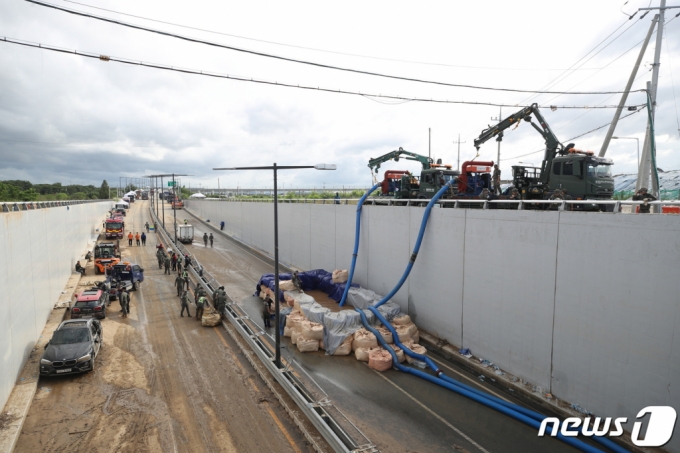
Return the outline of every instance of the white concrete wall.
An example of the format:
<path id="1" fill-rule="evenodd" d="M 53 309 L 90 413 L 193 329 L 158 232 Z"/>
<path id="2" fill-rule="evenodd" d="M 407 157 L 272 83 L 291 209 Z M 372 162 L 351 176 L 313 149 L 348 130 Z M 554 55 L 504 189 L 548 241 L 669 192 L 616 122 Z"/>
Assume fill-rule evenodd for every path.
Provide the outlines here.
<path id="1" fill-rule="evenodd" d="M 677 216 L 616 215 L 596 213 L 433 209 L 417 260 L 409 279 L 393 299 L 414 318 L 419 327 L 494 362 L 505 370 L 601 416 L 627 417 L 632 421 L 639 410 L 650 405 L 671 405 L 680 413 L 680 220 Z M 356 206 L 299 204 L 279 204 L 281 261 L 300 268 L 349 268 L 354 242 Z M 361 241 L 354 282 L 385 295 L 402 275 L 416 240 L 425 208 L 364 206 L 361 224 Z M 217 224 L 224 219 L 227 232 L 271 255 L 273 251 L 272 203 L 189 201 L 188 208 L 200 217 Z M 676 434 L 667 449 L 680 453 L 680 434 Z"/>
<path id="2" fill-rule="evenodd" d="M 96 228 L 100 228 L 106 213 L 111 206 L 110 201 L 49 208 L 27 211 L 0 213 L 0 408 L 4 406 L 24 363 L 41 333 L 52 309 L 74 268 L 76 261 L 84 254 L 87 243 L 92 240 Z"/>

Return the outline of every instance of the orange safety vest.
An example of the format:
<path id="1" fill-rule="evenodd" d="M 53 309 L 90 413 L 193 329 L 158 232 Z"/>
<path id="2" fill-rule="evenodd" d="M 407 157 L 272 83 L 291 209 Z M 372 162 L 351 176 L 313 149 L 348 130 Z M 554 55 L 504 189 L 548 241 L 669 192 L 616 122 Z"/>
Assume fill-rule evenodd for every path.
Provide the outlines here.
<path id="1" fill-rule="evenodd" d="M 130 240 L 134 239 L 133 238 L 133 234 L 131 233 L 129 233 L 128 238 Z"/>
<path id="2" fill-rule="evenodd" d="M 136 240 L 140 240 L 140 235 L 138 234 L 136 234 L 135 238 Z"/>

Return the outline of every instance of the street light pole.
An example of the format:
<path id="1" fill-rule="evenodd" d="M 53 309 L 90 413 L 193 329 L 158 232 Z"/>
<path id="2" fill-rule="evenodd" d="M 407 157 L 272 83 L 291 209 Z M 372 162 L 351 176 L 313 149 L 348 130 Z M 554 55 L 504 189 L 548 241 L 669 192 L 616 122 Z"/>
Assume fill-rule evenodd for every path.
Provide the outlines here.
<path id="1" fill-rule="evenodd" d="M 637 164 L 638 170 L 639 172 L 640 162 L 639 141 L 639 138 L 635 137 L 619 137 L 613 136 L 610 138 L 615 139 L 632 139 L 636 140 L 637 144 Z"/>
<path id="2" fill-rule="evenodd" d="M 214 168 L 212 170 L 273 170 L 274 184 L 274 260 L 275 296 L 275 365 L 280 369 L 282 368 L 280 346 L 280 311 L 279 278 L 279 263 L 278 230 L 278 199 L 277 176 L 277 171 L 283 169 L 306 169 L 313 168 L 319 170 L 335 170 L 337 167 L 333 164 L 319 164 L 312 166 L 278 166 L 275 162 L 272 166 L 248 167 Z"/>

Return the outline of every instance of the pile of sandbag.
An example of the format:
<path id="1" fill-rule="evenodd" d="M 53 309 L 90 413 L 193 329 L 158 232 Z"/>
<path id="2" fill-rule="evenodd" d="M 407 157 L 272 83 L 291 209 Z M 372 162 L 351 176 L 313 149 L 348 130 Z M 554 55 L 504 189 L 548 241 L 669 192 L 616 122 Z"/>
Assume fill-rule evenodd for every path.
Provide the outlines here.
<path id="1" fill-rule="evenodd" d="M 202 326 L 213 327 L 218 325 L 221 321 L 221 315 L 211 308 L 210 308 L 206 311 L 205 311 L 201 319 Z"/>
<path id="2" fill-rule="evenodd" d="M 334 270 L 332 274 L 332 282 L 336 284 L 339 283 L 343 283 L 347 282 L 348 278 L 348 270 L 344 269 L 346 270 Z"/>
<path id="3" fill-rule="evenodd" d="M 279 280 L 279 289 L 282 291 L 292 291 L 296 290 L 295 286 L 292 280 Z"/>
<path id="4" fill-rule="evenodd" d="M 392 366 L 392 357 L 389 352 L 382 348 L 373 348 L 368 354 L 368 366 L 378 371 L 384 371 L 389 370 Z"/>
<path id="5" fill-rule="evenodd" d="M 354 333 L 354 338 L 352 342 L 352 350 L 355 351 L 360 348 L 369 349 L 378 347 L 378 342 L 376 336 L 365 328 L 361 328 Z"/>

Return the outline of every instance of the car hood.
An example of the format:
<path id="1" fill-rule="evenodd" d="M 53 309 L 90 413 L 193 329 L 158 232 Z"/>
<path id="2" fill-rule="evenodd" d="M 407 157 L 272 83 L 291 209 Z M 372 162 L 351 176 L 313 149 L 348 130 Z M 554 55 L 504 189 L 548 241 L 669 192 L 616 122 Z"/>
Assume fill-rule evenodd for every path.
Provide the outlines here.
<path id="1" fill-rule="evenodd" d="M 51 362 L 64 360 L 77 359 L 89 353 L 91 349 L 90 342 L 78 343 L 59 345 L 54 345 L 50 344 L 45 351 L 42 358 L 51 361 Z"/>

